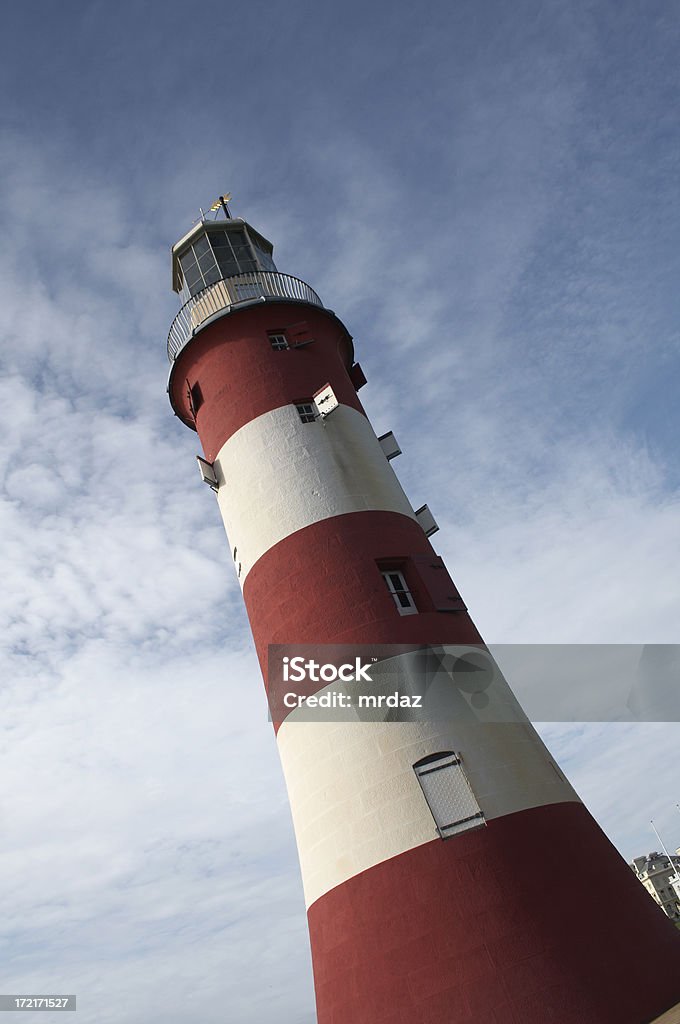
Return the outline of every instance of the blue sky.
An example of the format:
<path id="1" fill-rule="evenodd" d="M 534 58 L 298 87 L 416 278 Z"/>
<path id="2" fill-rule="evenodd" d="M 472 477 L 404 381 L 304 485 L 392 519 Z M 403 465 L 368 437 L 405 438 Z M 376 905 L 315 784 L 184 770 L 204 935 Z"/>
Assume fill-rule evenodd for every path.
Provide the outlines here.
<path id="1" fill-rule="evenodd" d="M 678 392 L 680 381 L 678 267 L 678 16 L 667 4 L 619 2 L 402 4 L 109 4 L 27 1 L 3 14 L 0 219 L 2 548 L 0 774 L 1 991 L 77 991 L 83 1024 L 132 1024 L 153 1019 L 255 1024 L 275 1006 L 286 1024 L 313 1024 L 314 1014 L 303 903 L 285 794 L 239 592 L 214 500 L 195 473 L 196 438 L 173 418 L 166 399 L 165 337 L 177 307 L 170 288 L 169 247 L 221 190 L 234 192 L 234 208 L 275 243 L 278 267 L 308 281 L 348 325 L 370 384 L 361 394 L 378 434 L 393 428 L 405 453 L 394 465 L 414 505 L 428 502 L 443 529 L 434 538 L 485 637 L 492 643 L 678 643 Z M 677 724 L 549 724 L 543 732 L 583 798 L 626 858 L 654 849 L 651 816 L 672 849 L 680 845 Z"/>

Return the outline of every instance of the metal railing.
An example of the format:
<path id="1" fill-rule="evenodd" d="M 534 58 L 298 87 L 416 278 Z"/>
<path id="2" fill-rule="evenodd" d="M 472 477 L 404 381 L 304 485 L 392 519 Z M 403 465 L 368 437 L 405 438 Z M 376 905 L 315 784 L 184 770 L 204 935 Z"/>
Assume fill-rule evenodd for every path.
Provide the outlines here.
<path id="1" fill-rule="evenodd" d="M 303 301 L 318 306 L 323 305 L 319 297 L 309 285 L 294 277 L 276 272 L 256 271 L 224 279 L 208 286 L 191 297 L 182 307 L 172 323 L 168 337 L 167 349 L 169 361 L 173 362 L 198 328 L 215 314 L 227 310 L 242 303 L 275 298 Z"/>

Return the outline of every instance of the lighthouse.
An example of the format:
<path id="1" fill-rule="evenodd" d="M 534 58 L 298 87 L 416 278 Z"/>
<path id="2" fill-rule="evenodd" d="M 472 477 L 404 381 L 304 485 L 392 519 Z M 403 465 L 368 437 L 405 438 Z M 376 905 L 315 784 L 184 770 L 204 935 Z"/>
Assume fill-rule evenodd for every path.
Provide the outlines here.
<path id="1" fill-rule="evenodd" d="M 525 716 L 490 656 L 432 540 L 437 525 L 426 506 L 414 509 L 392 466 L 400 447 L 392 434 L 377 437 L 358 397 L 365 380 L 348 329 L 308 284 L 276 268 L 272 243 L 221 200 L 172 248 L 172 282 L 182 305 L 168 333 L 169 397 L 176 416 L 198 435 L 203 450 L 198 462 L 201 477 L 214 493 L 268 693 L 295 829 L 307 909 L 319 1024 L 645 1024 L 680 1020 L 680 935 L 647 895 L 582 803 Z M 316 715 L 279 685 L 295 671 L 303 678 L 306 697 L 334 699 L 333 713 Z M 368 712 L 345 710 L 364 674 L 387 701 Z M 390 694 L 435 697 L 436 714 L 386 705 Z"/>

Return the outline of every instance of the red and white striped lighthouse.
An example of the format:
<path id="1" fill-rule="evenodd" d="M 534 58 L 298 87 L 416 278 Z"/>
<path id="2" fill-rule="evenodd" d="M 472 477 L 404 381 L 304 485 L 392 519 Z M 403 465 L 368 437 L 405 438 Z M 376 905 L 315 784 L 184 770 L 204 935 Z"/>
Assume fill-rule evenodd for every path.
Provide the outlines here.
<path id="1" fill-rule="evenodd" d="M 680 935 L 650 899 L 573 791 L 499 676 L 490 683 L 477 709 L 438 721 L 305 721 L 294 709 L 275 723 L 296 833 L 308 912 L 319 1024 L 641 1024 L 662 1019 L 680 1000 Z M 427 509 L 414 511 L 391 466 L 394 439 L 376 436 L 356 394 L 364 380 L 346 327 L 308 285 L 275 269 L 270 242 L 221 204 L 226 218 L 201 221 L 173 247 L 173 286 L 184 302 L 169 334 L 169 397 L 176 415 L 199 435 L 204 453 L 200 470 L 216 493 L 266 684 L 269 645 L 396 645 L 394 663 L 408 676 L 412 649 L 479 649 L 484 645 L 442 561 L 432 549 Z M 506 721 L 498 707 L 513 707 Z"/>

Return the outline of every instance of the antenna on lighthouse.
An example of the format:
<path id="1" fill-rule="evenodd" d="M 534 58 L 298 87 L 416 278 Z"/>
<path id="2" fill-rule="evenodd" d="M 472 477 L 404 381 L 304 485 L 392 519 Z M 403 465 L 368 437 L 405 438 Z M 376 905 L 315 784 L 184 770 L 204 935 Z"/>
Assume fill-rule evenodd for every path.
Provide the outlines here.
<path id="1" fill-rule="evenodd" d="M 217 214 L 222 209 L 226 219 L 233 219 L 228 207 L 228 203 L 232 200 L 232 193 L 225 193 L 224 195 L 220 195 L 216 201 L 212 203 L 208 212 L 212 212 L 216 214 L 215 219 L 217 219 Z M 192 224 L 195 224 L 206 220 L 206 215 L 202 207 L 199 207 L 200 217 L 195 219 Z"/>
<path id="2" fill-rule="evenodd" d="M 227 193 L 224 195 L 220 195 L 216 201 L 211 206 L 209 211 L 218 213 L 220 209 L 222 209 L 227 219 L 232 219 L 231 214 L 228 208 L 228 204 L 232 197 L 231 193 Z"/>

